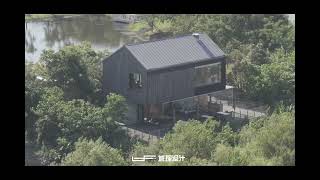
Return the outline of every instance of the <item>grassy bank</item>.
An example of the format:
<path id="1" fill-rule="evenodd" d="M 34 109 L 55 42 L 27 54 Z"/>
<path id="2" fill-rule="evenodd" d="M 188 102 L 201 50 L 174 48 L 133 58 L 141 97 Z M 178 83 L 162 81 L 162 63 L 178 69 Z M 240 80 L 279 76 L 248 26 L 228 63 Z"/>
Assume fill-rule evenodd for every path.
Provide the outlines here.
<path id="1" fill-rule="evenodd" d="M 54 16 L 51 14 L 27 14 L 25 15 L 25 19 L 26 21 L 39 20 L 46 20 L 51 18 Z"/>
<path id="2" fill-rule="evenodd" d="M 147 23 L 146 23 L 142 21 L 141 22 L 137 22 L 129 25 L 129 29 L 132 31 L 137 32 L 142 31 L 144 29 L 148 29 L 150 28 Z"/>

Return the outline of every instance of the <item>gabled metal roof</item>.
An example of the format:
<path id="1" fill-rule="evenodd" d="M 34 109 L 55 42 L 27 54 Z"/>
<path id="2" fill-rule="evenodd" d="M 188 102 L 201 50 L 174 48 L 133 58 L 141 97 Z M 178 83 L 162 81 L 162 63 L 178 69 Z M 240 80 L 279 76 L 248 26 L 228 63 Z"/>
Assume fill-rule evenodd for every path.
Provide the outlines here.
<path id="1" fill-rule="evenodd" d="M 125 46 L 132 54 L 147 70 L 151 70 L 164 68 L 174 66 L 191 63 L 195 63 L 203 60 L 219 58 L 225 55 L 223 51 L 204 33 L 199 34 L 199 39 L 193 35 L 189 35 L 158 40 L 145 42 L 136 44 L 129 44 Z"/>

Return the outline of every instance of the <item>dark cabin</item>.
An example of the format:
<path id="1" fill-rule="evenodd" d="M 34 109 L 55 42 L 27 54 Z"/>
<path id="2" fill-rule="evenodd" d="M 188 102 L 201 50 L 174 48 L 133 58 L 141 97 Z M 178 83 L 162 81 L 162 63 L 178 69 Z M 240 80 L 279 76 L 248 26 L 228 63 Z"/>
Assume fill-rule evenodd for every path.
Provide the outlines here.
<path id="1" fill-rule="evenodd" d="M 129 106 L 128 123 L 142 122 L 144 118 L 160 118 L 164 111 L 163 105 L 175 101 L 225 89 L 226 81 L 226 68 L 225 55 L 221 49 L 205 34 L 192 33 L 192 35 L 188 35 L 139 43 L 125 45 L 103 61 L 103 89 L 106 94 L 112 92 L 123 95 L 127 99 Z"/>

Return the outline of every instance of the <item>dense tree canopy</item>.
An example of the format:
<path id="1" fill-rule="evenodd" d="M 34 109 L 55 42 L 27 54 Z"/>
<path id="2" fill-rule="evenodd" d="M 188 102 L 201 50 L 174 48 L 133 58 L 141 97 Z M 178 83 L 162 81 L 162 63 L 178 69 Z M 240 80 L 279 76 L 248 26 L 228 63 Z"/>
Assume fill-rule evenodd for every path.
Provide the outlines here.
<path id="1" fill-rule="evenodd" d="M 281 112 L 275 113 L 269 117 L 261 118 L 251 122 L 239 132 L 233 132 L 231 128 L 227 125 L 223 126 L 216 121 L 210 119 L 203 123 L 195 120 L 186 122 L 179 121 L 175 126 L 172 132 L 166 135 L 163 140 L 148 146 L 141 144 L 137 144 L 133 152 L 134 156 L 141 156 L 147 154 L 154 154 L 158 155 L 171 154 L 185 155 L 185 160 L 180 162 L 150 162 L 150 165 L 239 165 L 295 165 L 295 125 L 293 112 Z"/>
<path id="2" fill-rule="evenodd" d="M 62 162 L 62 165 L 70 166 L 117 166 L 126 165 L 129 163 L 124 160 L 124 159 L 119 151 L 120 150 L 115 149 L 111 147 L 102 140 L 102 138 L 97 139 L 96 141 L 80 138 L 75 144 L 75 149 L 74 151 L 69 153 Z"/>
<path id="3" fill-rule="evenodd" d="M 158 142 L 149 146 L 145 146 L 141 144 L 136 145 L 133 152 L 134 155 L 139 156 L 146 154 L 166 155 L 167 154 L 178 155 L 182 155 L 186 157 L 186 161 L 169 163 L 167 162 L 163 163 L 161 162 L 156 165 L 196 165 L 204 163 L 207 164 L 215 164 L 215 162 L 208 161 L 215 150 L 217 144 L 222 143 L 232 146 L 236 143 L 238 138 L 236 133 L 234 133 L 228 124 L 224 126 L 215 120 L 209 119 L 203 123 L 196 120 L 190 120 L 187 122 L 182 121 L 178 121 L 175 125 L 173 129 L 170 133 L 166 134 L 164 138 Z"/>
<path id="4" fill-rule="evenodd" d="M 105 57 L 106 53 L 93 51 L 89 43 L 84 43 L 79 45 L 67 46 L 56 52 L 50 51 L 44 51 L 39 62 L 35 64 L 26 63 L 25 84 L 25 110 L 26 138 L 34 142 L 39 148 L 38 154 L 41 158 L 42 163 L 46 165 L 55 164 L 59 164 L 63 157 L 75 149 L 74 143 L 81 137 L 95 140 L 100 137 L 111 146 L 119 149 L 122 155 L 128 155 L 132 141 L 117 124 L 116 121 L 122 121 L 125 117 L 126 109 L 126 101 L 123 97 L 116 94 L 111 94 L 106 97 L 102 95 L 102 81 L 101 60 Z"/>
<path id="5" fill-rule="evenodd" d="M 42 75 L 47 79 L 51 86 L 56 86 L 62 88 L 65 94 L 65 98 L 70 99 L 75 99 L 80 98 L 89 101 L 93 103 L 98 103 L 101 101 L 102 91 L 102 59 L 109 53 L 105 52 L 95 52 L 91 47 L 90 43 L 83 43 L 79 45 L 66 46 L 57 52 L 50 50 L 45 50 L 42 54 L 40 59 L 40 63 L 44 65 L 45 71 Z"/>
<path id="6" fill-rule="evenodd" d="M 63 92 L 60 88 L 56 87 L 54 88 L 48 88 L 45 92 L 41 100 L 36 108 L 36 112 L 39 117 L 36 123 L 36 128 L 38 136 L 37 141 L 38 144 L 42 144 L 49 147 L 57 149 L 60 153 L 64 154 L 72 150 L 72 146 L 66 147 L 61 145 L 61 140 L 68 143 L 62 143 L 63 145 L 76 142 L 80 137 L 84 137 L 92 139 L 96 139 L 100 137 L 106 142 L 110 144 L 114 147 L 120 148 L 125 151 L 128 147 L 128 144 L 130 140 L 125 133 L 116 123 L 113 118 L 115 118 L 116 114 L 108 114 L 108 109 L 113 109 L 112 105 L 108 104 L 104 108 L 97 107 L 83 100 L 78 99 L 69 101 L 63 101 Z M 108 96 L 112 99 L 118 95 L 113 95 Z M 119 114 L 120 118 L 121 114 Z"/>
<path id="7" fill-rule="evenodd" d="M 236 63 L 231 73 L 232 75 L 231 81 L 238 87 L 242 90 L 250 97 L 256 100 L 261 101 L 269 105 L 274 108 L 280 101 L 287 105 L 291 105 L 294 104 L 295 94 L 295 52 L 286 53 L 284 49 L 279 49 L 268 57 L 267 63 L 260 65 L 254 64 L 250 59 L 246 57 L 243 61 Z"/>
<path id="8" fill-rule="evenodd" d="M 173 34 L 189 34 L 195 32 L 202 32 L 207 33 L 226 54 L 228 63 L 227 76 L 227 80 L 228 84 L 233 85 L 239 88 L 245 93 L 248 98 L 265 103 L 274 108 L 279 101 L 283 101 L 286 104 L 290 105 L 294 100 L 293 90 L 294 88 L 294 72 L 295 28 L 286 15 L 277 14 L 219 14 L 183 15 L 170 14 L 168 15 L 158 15 L 148 16 L 148 21 L 152 20 L 153 24 L 158 24 L 158 29 L 173 32 Z M 277 64 L 276 62 L 279 58 L 290 65 L 281 63 Z M 285 74 L 287 77 L 279 77 L 275 74 Z M 274 74 L 270 77 L 275 70 L 279 73 Z M 270 84 L 271 78 L 275 83 Z M 166 28 L 162 28 L 165 24 Z"/>
<path id="9" fill-rule="evenodd" d="M 27 63 L 25 67 L 25 130 L 27 139 L 31 141 L 35 141 L 36 137 L 35 126 L 35 124 L 37 117 L 33 109 L 32 108 L 36 106 L 38 103 L 43 92 L 42 88 L 41 87 L 43 86 L 43 82 L 37 79 L 37 77 L 34 71 L 35 66 L 31 63 Z"/>
<path id="10" fill-rule="evenodd" d="M 240 137 L 238 146 L 234 147 L 222 144 L 219 144 L 216 149 L 213 159 L 221 165 L 291 165 L 295 165 L 295 127 L 294 114 L 291 112 L 284 112 L 279 114 L 274 114 L 271 116 L 252 123 L 243 128 L 239 134 Z"/>
<path id="11" fill-rule="evenodd" d="M 178 121 L 170 132 L 166 134 L 164 138 L 151 144 L 143 143 L 129 137 L 117 123 L 126 119 L 127 105 L 126 100 L 123 96 L 112 93 L 106 96 L 102 91 L 102 60 L 110 53 L 94 51 L 88 42 L 77 45 L 66 46 L 56 52 L 47 49 L 42 53 L 39 63 L 26 63 L 25 80 L 25 130 L 26 138 L 37 145 L 39 158 L 44 165 L 133 165 L 130 161 L 132 156 L 176 154 L 185 156 L 185 161 L 168 163 L 164 162 L 146 162 L 144 165 L 295 165 L 295 113 L 294 109 L 295 101 L 295 28 L 284 15 L 253 15 L 249 14 L 235 15 L 228 14 L 210 15 L 206 14 L 196 15 L 173 14 L 159 15 L 145 15 L 140 23 L 145 23 L 149 28 L 148 35 L 159 32 L 169 32 L 175 35 L 197 32 L 205 32 L 215 41 L 227 55 L 227 84 L 236 86 L 250 99 L 268 104 L 271 108 L 271 115 L 252 120 L 238 131 L 234 131 L 229 123 L 222 123 L 212 119 L 201 122 L 196 120 Z"/>

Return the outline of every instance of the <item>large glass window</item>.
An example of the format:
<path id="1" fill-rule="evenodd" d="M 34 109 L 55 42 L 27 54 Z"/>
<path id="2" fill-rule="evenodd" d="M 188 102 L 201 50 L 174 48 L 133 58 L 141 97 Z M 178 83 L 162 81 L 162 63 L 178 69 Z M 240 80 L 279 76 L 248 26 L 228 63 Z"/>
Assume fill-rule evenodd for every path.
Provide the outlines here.
<path id="1" fill-rule="evenodd" d="M 201 66 L 199 66 L 195 68 L 194 83 L 195 86 L 200 86 L 213 84 L 222 82 L 221 81 L 221 63 L 216 63 L 207 65 Z"/>

